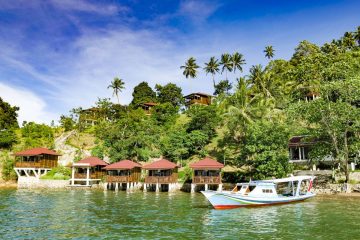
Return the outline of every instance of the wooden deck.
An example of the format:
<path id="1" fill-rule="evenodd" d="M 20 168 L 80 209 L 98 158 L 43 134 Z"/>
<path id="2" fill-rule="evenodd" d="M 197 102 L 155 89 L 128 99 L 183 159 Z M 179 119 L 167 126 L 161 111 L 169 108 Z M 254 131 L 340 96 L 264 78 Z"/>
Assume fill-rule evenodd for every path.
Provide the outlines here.
<path id="1" fill-rule="evenodd" d="M 123 183 L 132 182 L 137 182 L 140 180 L 137 177 L 133 176 L 113 176 L 107 175 L 106 178 L 106 182 L 112 183 L 113 182 Z"/>
<path id="2" fill-rule="evenodd" d="M 90 173 L 89 175 L 90 179 L 100 179 L 106 174 L 103 172 L 93 172 L 95 173 Z M 75 179 L 86 179 L 87 175 L 86 171 L 85 173 L 75 173 Z"/>
<path id="3" fill-rule="evenodd" d="M 145 179 L 145 183 L 148 184 L 162 183 L 165 184 L 172 183 L 176 183 L 178 179 L 178 177 L 177 173 L 173 173 L 172 175 L 168 176 L 146 176 Z"/>
<path id="4" fill-rule="evenodd" d="M 221 182 L 221 177 L 219 176 L 194 176 L 192 180 L 192 183 L 197 184 L 220 184 Z"/>
<path id="5" fill-rule="evenodd" d="M 41 160 L 37 161 L 19 161 L 15 163 L 15 167 L 20 168 L 52 168 L 57 166 L 57 160 Z"/>

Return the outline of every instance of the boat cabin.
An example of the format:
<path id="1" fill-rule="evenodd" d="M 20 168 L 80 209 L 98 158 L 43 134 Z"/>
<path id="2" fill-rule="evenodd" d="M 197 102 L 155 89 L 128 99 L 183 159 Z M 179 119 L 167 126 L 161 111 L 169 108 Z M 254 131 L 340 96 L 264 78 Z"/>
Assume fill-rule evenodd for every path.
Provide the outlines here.
<path id="1" fill-rule="evenodd" d="M 223 164 L 218 162 L 215 160 L 208 157 L 205 158 L 195 163 L 191 164 L 190 163 L 190 168 L 194 169 L 193 170 L 193 175 L 191 188 L 191 192 L 195 192 L 196 187 L 200 185 L 205 187 L 205 191 L 208 190 L 208 186 L 210 185 L 214 186 L 218 186 L 220 191 L 222 188 L 221 174 L 221 170 L 224 166 Z"/>
<path id="2" fill-rule="evenodd" d="M 100 159 L 96 157 L 87 157 L 75 163 L 73 163 L 72 167 L 72 171 L 71 186 L 91 186 L 91 185 L 99 183 L 105 175 L 105 171 L 103 168 L 109 164 Z"/>
<path id="3" fill-rule="evenodd" d="M 185 99 L 185 103 L 186 107 L 190 107 L 192 105 L 211 105 L 213 97 L 213 96 L 208 94 L 202 93 L 192 93 L 184 97 Z"/>
<path id="4" fill-rule="evenodd" d="M 140 185 L 141 173 L 141 165 L 137 163 L 130 160 L 123 160 L 118 162 L 108 165 L 103 169 L 106 170 L 106 178 L 105 189 L 110 188 L 110 189 L 114 188 L 116 190 L 121 189 L 130 190 Z"/>
<path id="5" fill-rule="evenodd" d="M 145 179 L 144 187 L 144 191 L 151 190 L 160 191 L 170 191 L 175 190 L 178 178 L 178 165 L 165 159 L 159 160 L 143 166 L 143 167 L 147 172 Z"/>
<path id="6" fill-rule="evenodd" d="M 273 198 L 284 197 L 294 197 L 298 196 L 305 195 L 311 190 L 314 177 L 310 176 L 296 176 L 292 177 L 285 178 L 272 180 L 254 181 L 250 181 L 249 183 L 238 183 L 232 191 L 232 193 L 238 193 L 244 196 L 255 197 Z"/>
<path id="7" fill-rule="evenodd" d="M 14 169 L 18 177 L 34 177 L 39 178 L 44 175 L 53 168 L 58 166 L 58 158 L 62 155 L 50 149 L 44 148 L 34 148 L 15 153 L 15 165 Z"/>
<path id="8" fill-rule="evenodd" d="M 146 115 L 151 115 L 151 109 L 157 105 L 159 104 L 152 102 L 148 102 L 146 103 L 142 103 L 140 106 L 145 112 Z"/>

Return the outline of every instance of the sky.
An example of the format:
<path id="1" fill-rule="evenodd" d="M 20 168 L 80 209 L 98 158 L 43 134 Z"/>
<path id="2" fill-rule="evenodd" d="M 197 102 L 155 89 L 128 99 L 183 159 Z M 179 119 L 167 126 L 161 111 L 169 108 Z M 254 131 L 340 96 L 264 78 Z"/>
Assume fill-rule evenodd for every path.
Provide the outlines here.
<path id="1" fill-rule="evenodd" d="M 212 55 L 219 58 L 222 53 L 241 52 L 246 60 L 246 65 L 243 73 L 238 72 L 229 75 L 231 80 L 246 74 L 251 65 L 260 64 L 265 65 L 268 61 L 264 56 L 263 49 L 268 45 L 274 46 L 275 58 L 289 59 L 298 43 L 304 39 L 319 45 L 342 36 L 345 31 L 354 31 L 360 24 L 360 1 L 310 0 L 297 1 L 293 0 L 222 0 L 151 0 L 118 0 L 0 0 L 0 97 L 11 104 L 20 107 L 18 121 L 35 121 L 41 123 L 57 122 L 61 114 L 68 114 L 72 108 L 79 107 L 87 108 L 93 106 L 98 98 L 110 98 L 113 102 L 117 101 L 108 86 L 114 77 L 119 77 L 125 81 L 125 89 L 119 96 L 121 104 L 127 104 L 131 101 L 133 88 L 142 81 L 147 81 L 152 88 L 157 84 L 174 83 L 183 88 L 183 94 L 194 92 L 213 93 L 211 77 L 201 72 L 196 79 L 185 79 L 180 68 L 189 57 L 195 57 L 201 67 Z M 215 81 L 225 79 L 220 74 Z"/>

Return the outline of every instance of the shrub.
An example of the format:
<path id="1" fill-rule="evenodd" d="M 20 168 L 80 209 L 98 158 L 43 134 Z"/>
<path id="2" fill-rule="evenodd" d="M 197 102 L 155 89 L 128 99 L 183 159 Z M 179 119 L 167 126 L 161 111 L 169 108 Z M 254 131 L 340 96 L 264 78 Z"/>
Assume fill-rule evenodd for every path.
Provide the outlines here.
<path id="1" fill-rule="evenodd" d="M 45 179 L 60 180 L 66 180 L 70 179 L 71 174 L 71 170 L 69 168 L 60 166 L 55 168 L 54 168 L 45 175 L 41 177 L 41 179 Z"/>

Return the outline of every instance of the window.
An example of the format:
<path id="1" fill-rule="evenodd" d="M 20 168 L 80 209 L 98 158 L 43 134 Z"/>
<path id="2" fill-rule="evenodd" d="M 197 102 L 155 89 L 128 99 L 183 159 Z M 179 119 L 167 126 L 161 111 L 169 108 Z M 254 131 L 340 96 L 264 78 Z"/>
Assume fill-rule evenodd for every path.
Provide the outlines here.
<path id="1" fill-rule="evenodd" d="M 262 192 L 265 193 L 272 193 L 273 192 L 272 189 L 262 189 Z"/>

